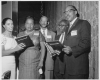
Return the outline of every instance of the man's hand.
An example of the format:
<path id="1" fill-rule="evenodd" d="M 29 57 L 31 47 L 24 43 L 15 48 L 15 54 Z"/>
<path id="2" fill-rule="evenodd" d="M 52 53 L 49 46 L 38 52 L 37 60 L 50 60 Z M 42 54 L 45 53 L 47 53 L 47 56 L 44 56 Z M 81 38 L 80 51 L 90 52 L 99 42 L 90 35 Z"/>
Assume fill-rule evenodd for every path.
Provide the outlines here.
<path id="1" fill-rule="evenodd" d="M 73 51 L 72 50 L 69 46 L 64 46 L 66 45 L 63 46 L 66 47 L 61 50 L 63 51 L 67 54 L 71 54 L 69 53 Z"/>
<path id="2" fill-rule="evenodd" d="M 61 52 L 57 50 L 54 50 L 52 54 L 51 52 L 52 56 L 59 55 Z"/>
<path id="3" fill-rule="evenodd" d="M 55 52 L 58 56 L 61 52 L 57 50 L 56 50 L 54 50 L 54 54 Z"/>

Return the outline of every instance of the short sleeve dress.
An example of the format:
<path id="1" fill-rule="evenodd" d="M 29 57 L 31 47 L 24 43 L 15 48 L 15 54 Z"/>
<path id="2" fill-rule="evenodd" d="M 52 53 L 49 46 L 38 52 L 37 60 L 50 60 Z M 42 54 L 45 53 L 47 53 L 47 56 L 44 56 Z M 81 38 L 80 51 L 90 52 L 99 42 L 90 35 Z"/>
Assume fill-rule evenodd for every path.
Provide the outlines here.
<path id="1" fill-rule="evenodd" d="M 12 55 L 4 56 L 2 58 L 2 78 L 3 78 L 5 73 L 9 71 L 11 71 L 11 75 L 10 79 L 15 79 L 15 72 L 16 74 L 15 70 L 16 72 L 15 67 L 16 67 L 15 62 L 15 58 L 14 54 L 10 54 Z M 2 34 L 1 37 L 2 41 L 1 42 L 2 48 L 4 48 L 6 50 L 14 49 L 17 45 L 17 43 L 15 39 L 16 38 L 11 38 L 6 36 Z"/>
<path id="2" fill-rule="evenodd" d="M 34 31 L 30 34 L 29 35 L 34 44 L 34 46 L 32 47 L 27 48 L 22 54 L 21 52 L 21 55 L 19 57 L 19 79 L 38 79 L 39 77 L 39 73 L 37 68 L 40 60 L 41 54 L 40 50 L 41 46 L 40 48 L 40 42 L 44 42 L 45 40 L 42 35 L 40 31 L 37 32 L 39 33 L 35 33 L 35 31 Z M 18 36 L 20 37 L 21 36 L 28 35 L 24 32 L 20 32 Z"/>

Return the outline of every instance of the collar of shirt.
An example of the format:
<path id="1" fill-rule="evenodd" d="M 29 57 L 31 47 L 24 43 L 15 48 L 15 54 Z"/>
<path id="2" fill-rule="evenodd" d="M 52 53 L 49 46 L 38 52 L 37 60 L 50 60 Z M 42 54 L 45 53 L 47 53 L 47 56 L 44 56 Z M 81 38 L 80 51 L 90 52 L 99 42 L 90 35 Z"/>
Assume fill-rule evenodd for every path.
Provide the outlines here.
<path id="1" fill-rule="evenodd" d="M 72 21 L 70 23 L 70 27 L 73 25 L 77 18 L 77 17 Z"/>
<path id="2" fill-rule="evenodd" d="M 41 29 L 42 35 L 44 30 L 46 37 L 47 35 L 47 28 L 43 30 L 41 27 Z"/>
<path id="3" fill-rule="evenodd" d="M 60 37 L 59 40 L 62 44 L 63 44 L 65 36 L 65 32 L 63 32 Z"/>

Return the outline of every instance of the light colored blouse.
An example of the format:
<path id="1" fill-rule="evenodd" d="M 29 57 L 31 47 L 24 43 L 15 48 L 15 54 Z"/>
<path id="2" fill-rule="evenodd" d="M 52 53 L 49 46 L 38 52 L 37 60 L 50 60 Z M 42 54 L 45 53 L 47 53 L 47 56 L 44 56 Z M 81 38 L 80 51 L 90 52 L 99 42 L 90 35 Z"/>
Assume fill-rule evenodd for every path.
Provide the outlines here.
<path id="1" fill-rule="evenodd" d="M 1 34 L 2 38 L 1 45 L 4 46 L 5 51 L 6 50 L 13 49 L 17 46 L 17 41 L 16 43 L 15 37 L 13 38 L 8 37 L 2 34 L 2 36 Z"/>

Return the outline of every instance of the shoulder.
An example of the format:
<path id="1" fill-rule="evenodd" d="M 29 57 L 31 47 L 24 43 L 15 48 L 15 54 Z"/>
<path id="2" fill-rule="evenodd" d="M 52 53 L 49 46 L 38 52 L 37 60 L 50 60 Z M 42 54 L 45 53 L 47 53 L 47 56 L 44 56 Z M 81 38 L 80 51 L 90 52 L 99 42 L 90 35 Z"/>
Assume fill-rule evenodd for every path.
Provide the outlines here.
<path id="1" fill-rule="evenodd" d="M 18 32 L 20 33 L 16 36 L 19 37 L 24 36 L 25 35 L 25 31 L 21 32 Z"/>
<path id="2" fill-rule="evenodd" d="M 6 41 L 7 41 L 6 37 L 2 34 L 1 35 L 1 45 L 5 45 Z"/>
<path id="3" fill-rule="evenodd" d="M 81 20 L 83 21 L 82 24 L 85 28 L 86 27 L 91 28 L 91 23 L 90 25 L 89 21 L 85 20 Z"/>
<path id="4" fill-rule="evenodd" d="M 78 25 L 82 26 L 80 28 L 84 29 L 83 28 L 85 29 L 87 28 L 91 29 L 91 25 L 90 25 L 89 21 L 81 19 L 79 19 L 77 23 L 78 23 Z"/>
<path id="5" fill-rule="evenodd" d="M 89 24 L 90 25 L 89 21 L 81 19 L 78 20 L 81 22 L 83 23 L 81 24 Z"/>
<path id="6" fill-rule="evenodd" d="M 50 33 L 55 35 L 56 33 L 50 30 L 48 30 L 49 32 Z"/>
<path id="7" fill-rule="evenodd" d="M 6 39 L 6 35 L 5 37 L 4 34 L 1 34 L 1 38 L 2 40 Z"/>
<path id="8" fill-rule="evenodd" d="M 81 25 L 81 29 L 82 31 L 84 30 L 87 31 L 85 30 L 91 31 L 91 26 L 89 22 L 90 21 L 84 20 L 80 20 L 83 22 L 79 25 Z"/>

